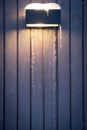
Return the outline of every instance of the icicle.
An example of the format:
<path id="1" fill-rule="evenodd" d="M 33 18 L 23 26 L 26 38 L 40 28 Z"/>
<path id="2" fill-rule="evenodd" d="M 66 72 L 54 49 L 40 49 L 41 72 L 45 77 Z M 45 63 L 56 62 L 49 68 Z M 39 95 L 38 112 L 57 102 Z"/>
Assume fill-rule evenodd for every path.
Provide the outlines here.
<path id="1" fill-rule="evenodd" d="M 49 9 L 45 9 L 46 13 L 47 11 L 47 16 L 49 16 Z"/>
<path id="2" fill-rule="evenodd" d="M 59 26 L 59 45 L 61 49 L 62 47 L 62 28 L 63 27 Z"/>

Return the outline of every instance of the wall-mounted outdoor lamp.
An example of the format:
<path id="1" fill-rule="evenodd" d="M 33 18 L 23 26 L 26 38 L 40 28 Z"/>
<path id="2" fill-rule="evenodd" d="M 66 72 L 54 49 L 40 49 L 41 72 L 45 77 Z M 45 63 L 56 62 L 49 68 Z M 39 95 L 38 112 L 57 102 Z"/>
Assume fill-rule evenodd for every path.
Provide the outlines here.
<path id="1" fill-rule="evenodd" d="M 43 3 L 45 4 L 37 3 L 32 3 L 28 5 L 25 7 L 25 14 L 26 20 L 25 18 L 26 26 L 27 27 L 56 27 L 60 25 L 61 23 L 61 8 L 58 4 L 54 3 Z"/>

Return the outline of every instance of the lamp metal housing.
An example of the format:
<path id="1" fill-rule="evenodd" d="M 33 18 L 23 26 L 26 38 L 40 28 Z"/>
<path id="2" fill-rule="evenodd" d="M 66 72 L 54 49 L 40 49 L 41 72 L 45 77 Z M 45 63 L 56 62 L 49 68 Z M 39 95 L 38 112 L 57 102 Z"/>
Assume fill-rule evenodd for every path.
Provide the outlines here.
<path id="1" fill-rule="evenodd" d="M 41 4 L 39 3 L 34 3 L 27 5 L 25 8 L 25 17 L 26 27 L 56 27 L 60 25 L 61 23 L 61 8 L 58 4 L 54 3 Z"/>

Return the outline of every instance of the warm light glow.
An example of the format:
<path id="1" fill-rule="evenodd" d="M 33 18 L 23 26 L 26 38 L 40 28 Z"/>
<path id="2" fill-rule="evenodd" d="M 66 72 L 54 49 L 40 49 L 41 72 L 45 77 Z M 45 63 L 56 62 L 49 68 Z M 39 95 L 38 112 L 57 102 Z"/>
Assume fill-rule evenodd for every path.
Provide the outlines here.
<path id="1" fill-rule="evenodd" d="M 26 9 L 30 10 L 28 9 L 41 10 L 48 10 L 52 9 L 52 10 L 56 9 L 58 9 L 56 10 L 61 9 L 60 5 L 55 3 L 43 3 L 45 4 L 37 3 L 30 3 L 32 4 L 28 4 L 25 8 L 26 11 Z"/>
<path id="2" fill-rule="evenodd" d="M 26 27 L 56 27 L 60 25 L 57 24 L 26 24 Z"/>

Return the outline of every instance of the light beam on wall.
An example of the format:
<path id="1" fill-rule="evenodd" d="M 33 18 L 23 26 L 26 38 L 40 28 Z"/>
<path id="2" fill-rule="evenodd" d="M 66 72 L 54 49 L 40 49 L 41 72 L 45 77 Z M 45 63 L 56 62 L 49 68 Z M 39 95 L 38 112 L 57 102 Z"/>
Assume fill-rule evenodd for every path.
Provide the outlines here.
<path id="1" fill-rule="evenodd" d="M 61 23 L 61 8 L 58 4 L 54 3 L 43 3 L 45 4 L 37 3 L 30 3 L 32 4 L 28 4 L 25 8 L 25 17 L 26 27 L 56 27 L 60 25 Z"/>

